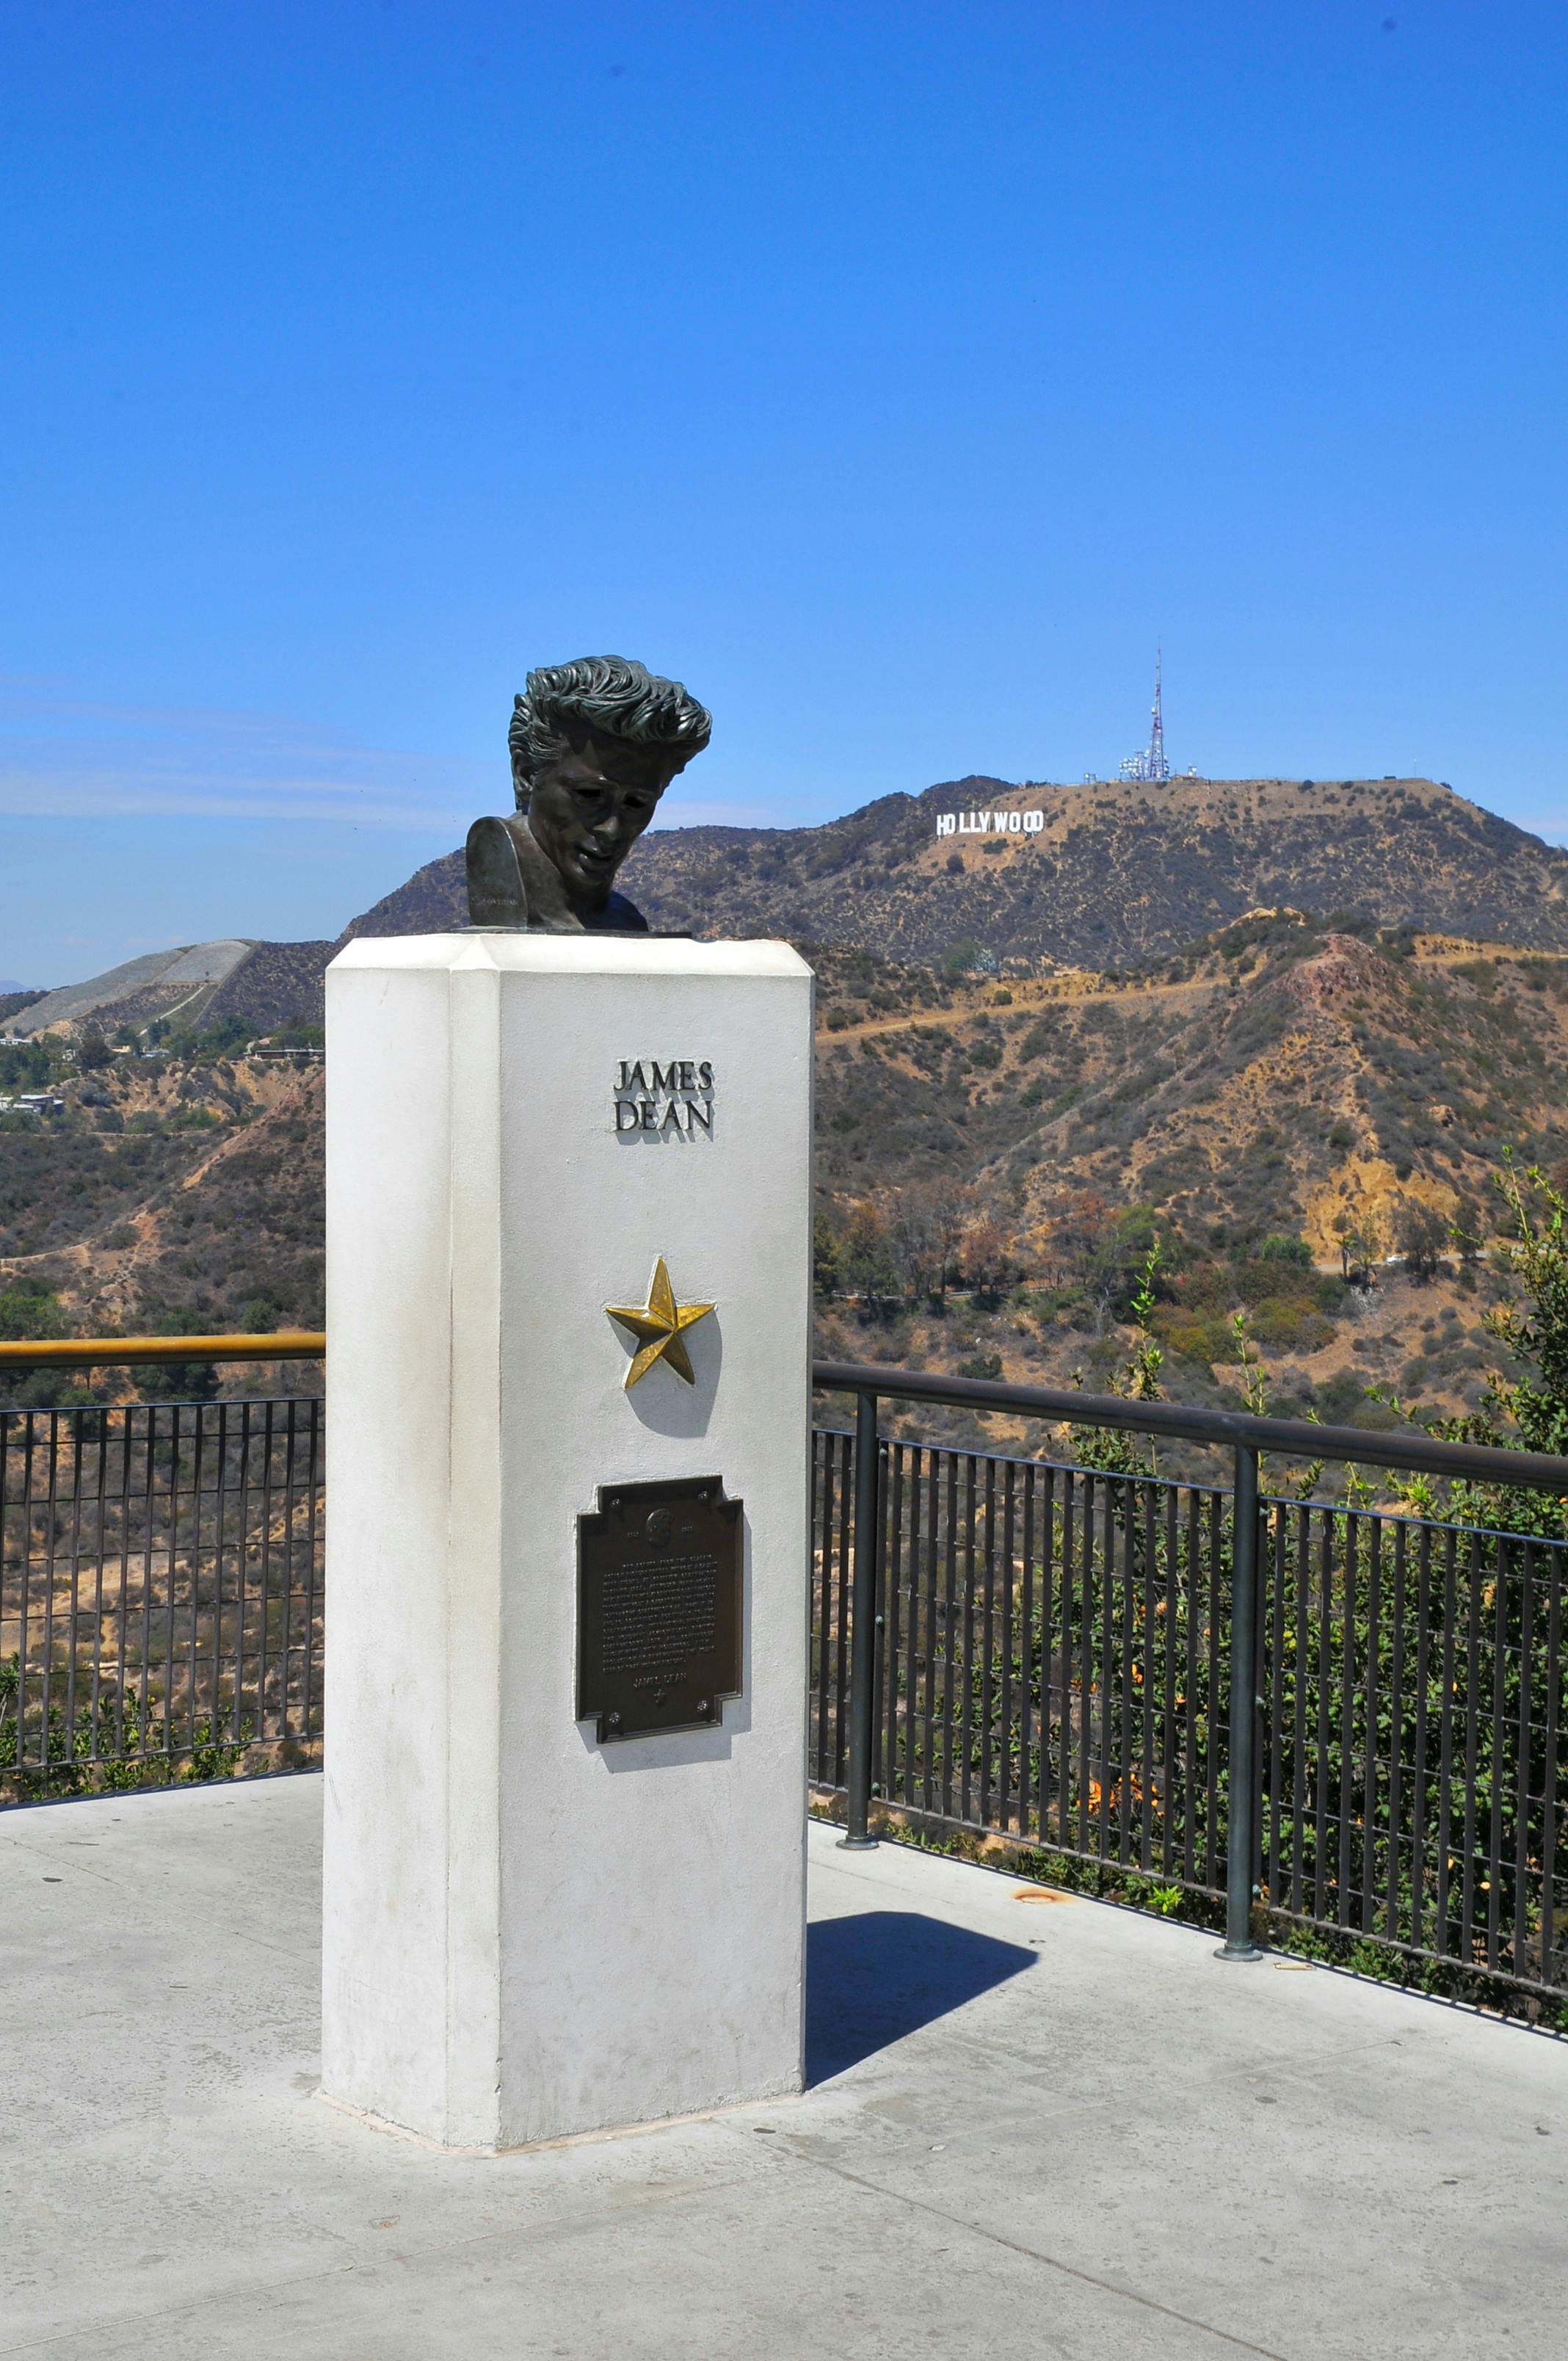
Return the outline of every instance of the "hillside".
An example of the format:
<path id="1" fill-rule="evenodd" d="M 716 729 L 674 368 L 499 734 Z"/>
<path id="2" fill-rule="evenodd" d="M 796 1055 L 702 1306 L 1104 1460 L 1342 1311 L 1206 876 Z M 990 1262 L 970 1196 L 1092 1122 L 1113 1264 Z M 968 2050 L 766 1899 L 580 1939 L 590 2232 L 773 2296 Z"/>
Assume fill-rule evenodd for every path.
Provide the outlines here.
<path id="1" fill-rule="evenodd" d="M 0 1113 L 0 1290 L 20 1279 L 48 1288 L 58 1296 L 69 1333 L 159 1333 L 188 1314 L 201 1326 L 319 1325 L 323 1315 L 323 1068 L 280 1059 L 207 1061 L 128 1059 L 60 1083 L 67 1112 L 49 1121 Z"/>
<path id="2" fill-rule="evenodd" d="M 274 942 L 229 939 L 180 947 L 140 957 L 79 983 L 44 993 L 20 992 L 0 997 L 0 1026 L 17 1039 L 50 1034 L 142 1032 L 154 1022 L 185 1033 L 236 1018 L 262 1031 L 291 1023 L 321 1024 L 324 970 L 334 947 L 329 942 Z"/>
<path id="3" fill-rule="evenodd" d="M 1175 781 L 1167 785 L 1020 786 L 974 777 L 881 800 L 824 827 L 770 830 L 674 827 L 643 839 L 622 875 L 655 930 L 788 938 L 923 964 L 1027 974 L 1079 964 L 1110 972 L 1172 957 L 1256 907 L 1284 905 L 1544 950 L 1568 950 L 1568 855 L 1427 780 L 1326 783 Z M 230 940 L 150 954 L 82 983 L 0 1002 L 0 1021 L 19 1035 L 232 1025 L 260 1030 L 322 1021 L 323 977 L 334 943 Z M 444 931 L 467 922 L 461 856 L 455 851 L 428 865 L 345 928 L 343 936 Z M 939 818 L 983 818 L 984 832 L 937 834 Z M 998 815 L 1039 824 L 997 834 Z"/>
<path id="4" fill-rule="evenodd" d="M 622 871 L 622 884 L 656 928 L 718 936 L 784 936 L 928 963 L 981 950 L 995 961 L 1119 967 L 1171 956 L 1255 907 L 1287 904 L 1321 913 L 1355 913 L 1385 927 L 1415 926 L 1541 950 L 1568 950 L 1568 855 L 1430 781 L 1106 783 L 1072 788 L 970 778 L 881 800 L 825 827 L 768 830 L 707 827 L 662 829 L 643 839 Z M 461 855 L 433 862 L 345 928 L 345 935 L 439 931 L 466 922 Z M 938 814 L 1039 813 L 1038 833 L 937 835 Z"/>
<path id="5" fill-rule="evenodd" d="M 1395 1381 L 1449 1409 L 1467 1405 L 1497 1349 L 1477 1332 L 1495 1287 L 1486 1265 L 1449 1257 L 1452 1222 L 1483 1238 L 1496 1228 L 1495 1174 L 1508 1147 L 1568 1178 L 1568 958 L 1493 950 L 1436 935 L 1377 937 L 1278 910 L 1254 914 L 1175 961 L 1113 977 L 1090 968 L 990 981 L 831 947 L 811 952 L 818 974 L 817 1164 L 823 1345 L 844 1355 L 1063 1382 L 1075 1367 L 1102 1384 L 1124 1356 L 1131 1272 L 1157 1235 L 1170 1390 L 1212 1400 L 1239 1380 L 1231 1316 L 1244 1308 L 1277 1406 L 1366 1417 L 1365 1386 Z M 263 1318 L 313 1326 L 321 1318 L 322 1071 L 243 1058 L 127 1059 L 60 1084 L 67 1112 L 49 1123 L 0 1115 L 0 1307 L 16 1280 L 56 1291 L 59 1318 L 79 1332 L 157 1328 L 177 1314 L 219 1330 Z M 1385 1262 L 1426 1239 L 1418 1285 Z"/>

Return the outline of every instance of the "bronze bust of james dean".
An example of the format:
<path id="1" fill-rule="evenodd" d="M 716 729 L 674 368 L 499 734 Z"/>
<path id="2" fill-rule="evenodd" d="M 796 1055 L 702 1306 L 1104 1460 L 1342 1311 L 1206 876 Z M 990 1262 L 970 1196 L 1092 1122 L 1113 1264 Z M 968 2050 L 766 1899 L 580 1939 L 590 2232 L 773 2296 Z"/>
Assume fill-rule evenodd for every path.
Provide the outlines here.
<path id="1" fill-rule="evenodd" d="M 532 671 L 516 702 L 508 737 L 517 811 L 514 816 L 477 819 L 466 840 L 470 925 L 477 928 L 561 933 L 588 930 L 649 931 L 641 912 L 613 887 L 616 873 L 654 813 L 669 781 L 708 744 L 712 717 L 679 684 L 651 674 L 640 663 L 607 655 Z"/>

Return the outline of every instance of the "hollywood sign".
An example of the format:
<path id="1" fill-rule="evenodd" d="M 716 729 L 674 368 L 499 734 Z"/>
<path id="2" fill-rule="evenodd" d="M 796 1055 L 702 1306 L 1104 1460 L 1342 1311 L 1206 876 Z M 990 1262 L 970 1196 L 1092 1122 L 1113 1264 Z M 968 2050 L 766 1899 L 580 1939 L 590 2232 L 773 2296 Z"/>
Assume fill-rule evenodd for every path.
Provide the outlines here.
<path id="1" fill-rule="evenodd" d="M 1043 831 L 1046 815 L 1039 809 L 938 813 L 936 821 L 936 832 L 938 837 L 964 834 L 1000 836 L 1012 833 L 1037 834 Z"/>

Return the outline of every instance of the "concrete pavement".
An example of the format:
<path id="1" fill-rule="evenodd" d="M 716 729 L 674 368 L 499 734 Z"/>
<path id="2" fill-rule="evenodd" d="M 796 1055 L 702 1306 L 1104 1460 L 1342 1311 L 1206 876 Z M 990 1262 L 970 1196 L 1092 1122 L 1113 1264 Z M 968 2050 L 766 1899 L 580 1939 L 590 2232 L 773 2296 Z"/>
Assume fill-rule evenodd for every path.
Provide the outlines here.
<path id="1" fill-rule="evenodd" d="M 1216 2361 L 1243 2353 L 1292 2361 L 1559 2361 L 1568 2350 L 1568 2044 L 1325 1972 L 1217 1964 L 1212 1938 L 1076 1900 L 1018 1899 L 1014 1881 L 890 1847 L 855 1857 L 811 1830 L 811 2075 L 806 2097 L 636 2134 L 499 2158 L 448 2156 L 350 2119 L 316 2099 L 320 1781 L 307 1777 L 96 1800 L 0 1815 L 0 2354 L 85 2361 L 512 2361 L 512 2356 L 973 2356 Z"/>

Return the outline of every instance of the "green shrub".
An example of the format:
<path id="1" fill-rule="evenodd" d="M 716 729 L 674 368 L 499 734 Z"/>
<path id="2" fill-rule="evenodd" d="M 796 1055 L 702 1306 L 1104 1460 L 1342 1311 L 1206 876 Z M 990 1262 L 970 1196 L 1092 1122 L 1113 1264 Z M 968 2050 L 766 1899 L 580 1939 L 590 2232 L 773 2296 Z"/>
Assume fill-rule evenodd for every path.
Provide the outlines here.
<path id="1" fill-rule="evenodd" d="M 19 1342 L 35 1341 L 60 1336 L 64 1324 L 55 1294 L 34 1278 L 18 1277 L 0 1295 L 0 1340 Z"/>

